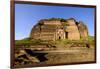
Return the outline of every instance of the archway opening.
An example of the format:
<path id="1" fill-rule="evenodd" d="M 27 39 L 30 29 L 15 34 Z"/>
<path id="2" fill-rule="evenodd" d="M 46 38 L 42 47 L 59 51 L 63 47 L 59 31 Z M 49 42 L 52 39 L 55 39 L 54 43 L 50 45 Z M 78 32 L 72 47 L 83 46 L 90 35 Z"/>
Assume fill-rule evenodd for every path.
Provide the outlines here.
<path id="1" fill-rule="evenodd" d="M 68 32 L 65 32 L 65 36 L 67 40 L 68 38 Z"/>
<path id="2" fill-rule="evenodd" d="M 61 39 L 60 35 L 59 37 L 59 41 Z"/>

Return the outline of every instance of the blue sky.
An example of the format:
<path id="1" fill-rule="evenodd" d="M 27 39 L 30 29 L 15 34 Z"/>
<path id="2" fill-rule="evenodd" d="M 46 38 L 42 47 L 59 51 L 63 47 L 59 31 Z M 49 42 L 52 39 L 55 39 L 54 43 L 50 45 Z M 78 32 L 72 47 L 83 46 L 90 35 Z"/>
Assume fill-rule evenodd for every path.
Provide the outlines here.
<path id="1" fill-rule="evenodd" d="M 88 27 L 89 34 L 93 36 L 94 34 L 94 8 L 87 8 L 73 7 L 57 6 L 51 6 L 41 5 L 37 5 L 21 4 L 15 4 L 15 40 L 18 40 L 28 37 L 30 33 L 33 26 L 41 19 L 45 19 L 54 17 L 55 18 L 62 18 L 66 19 L 70 18 L 74 18 L 78 21 L 83 21 Z"/>

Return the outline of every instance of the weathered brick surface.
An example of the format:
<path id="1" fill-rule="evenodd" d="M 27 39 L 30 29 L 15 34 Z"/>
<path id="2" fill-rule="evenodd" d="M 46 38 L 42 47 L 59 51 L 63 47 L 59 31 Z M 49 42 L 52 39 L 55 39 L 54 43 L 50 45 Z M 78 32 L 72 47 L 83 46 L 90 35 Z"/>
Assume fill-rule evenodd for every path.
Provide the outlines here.
<path id="1" fill-rule="evenodd" d="M 62 22 L 58 20 L 59 21 L 55 20 L 50 20 L 52 21 L 45 20 L 43 21 L 42 19 L 42 23 L 41 26 L 38 22 L 32 29 L 30 35 L 30 37 L 34 39 L 49 40 L 57 40 L 60 39 L 58 40 L 63 39 L 76 40 L 80 40 L 80 38 L 82 38 L 86 39 L 88 35 L 88 30 L 85 24 L 84 26 L 84 23 L 80 22 L 79 23 L 78 21 L 76 25 L 76 20 L 72 18 L 69 19 L 66 19 L 66 22 Z"/>

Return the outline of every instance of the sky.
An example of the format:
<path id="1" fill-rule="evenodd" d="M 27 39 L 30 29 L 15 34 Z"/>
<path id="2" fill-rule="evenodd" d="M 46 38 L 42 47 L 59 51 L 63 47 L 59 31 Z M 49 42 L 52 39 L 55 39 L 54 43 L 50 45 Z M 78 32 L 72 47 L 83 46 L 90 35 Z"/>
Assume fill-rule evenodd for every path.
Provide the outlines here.
<path id="1" fill-rule="evenodd" d="M 46 19 L 55 17 L 53 18 L 63 18 L 65 19 L 74 18 L 78 21 L 82 21 L 87 25 L 89 33 L 89 35 L 94 36 L 94 13 L 95 9 L 93 8 L 89 8 L 75 7 L 59 6 L 54 6 L 38 5 L 22 4 L 15 4 L 15 40 L 18 40 L 29 37 L 29 35 L 33 26 L 41 19 Z"/>

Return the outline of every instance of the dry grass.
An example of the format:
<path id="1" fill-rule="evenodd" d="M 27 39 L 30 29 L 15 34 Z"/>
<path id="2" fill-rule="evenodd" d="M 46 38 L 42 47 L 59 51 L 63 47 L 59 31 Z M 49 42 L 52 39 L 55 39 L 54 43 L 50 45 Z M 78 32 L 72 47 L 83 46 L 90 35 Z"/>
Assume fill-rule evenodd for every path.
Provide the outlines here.
<path id="1" fill-rule="evenodd" d="M 37 65 L 41 65 L 52 64 L 50 65 L 55 64 L 59 64 L 70 63 L 85 62 L 95 61 L 95 48 L 94 41 L 90 39 L 88 42 L 82 40 L 78 41 L 69 41 L 65 40 L 59 41 L 59 40 L 55 42 L 49 42 L 49 44 L 56 46 L 56 50 L 60 50 L 58 51 L 63 50 L 69 50 L 73 51 L 73 52 L 69 52 L 59 53 L 54 52 L 45 54 L 44 57 L 48 60 L 44 61 L 40 62 L 42 61 L 38 61 L 40 60 L 37 58 L 37 56 L 32 55 L 29 57 L 33 59 L 34 57 L 35 59 L 31 61 L 30 59 L 27 59 L 27 62 L 25 58 L 22 59 L 22 63 L 24 60 L 28 63 L 26 64 L 23 63 L 21 64 L 17 62 L 15 62 L 15 66 L 18 65 L 20 66 L 21 65 L 33 64 L 34 66 L 34 64 Z M 22 54 L 25 54 L 28 58 L 30 54 L 24 53 Z M 87 47 L 86 46 L 86 42 L 89 46 L 89 48 Z M 76 50 L 79 52 L 74 52 L 74 51 Z M 35 60 L 37 61 L 39 62 L 35 62 Z M 32 51 L 31 47 L 30 50 Z M 17 48 L 16 51 L 18 50 Z M 50 48 L 49 50 L 51 51 Z M 16 58 L 18 57 L 17 55 Z M 20 43 L 19 41 L 18 43 Z M 35 41 L 34 43 L 36 43 Z M 35 46 L 34 44 L 33 46 Z M 42 44 L 41 46 L 43 46 Z M 15 54 L 16 56 L 16 53 Z"/>

